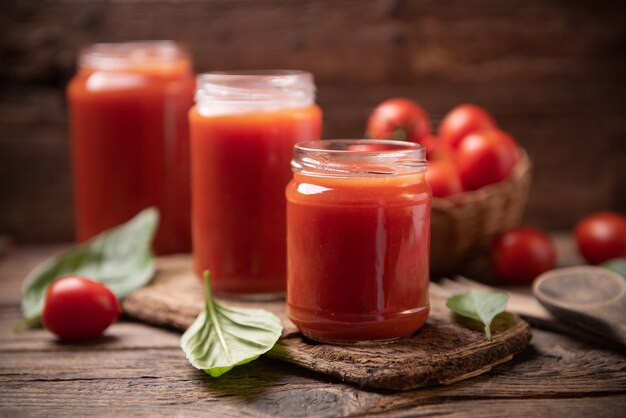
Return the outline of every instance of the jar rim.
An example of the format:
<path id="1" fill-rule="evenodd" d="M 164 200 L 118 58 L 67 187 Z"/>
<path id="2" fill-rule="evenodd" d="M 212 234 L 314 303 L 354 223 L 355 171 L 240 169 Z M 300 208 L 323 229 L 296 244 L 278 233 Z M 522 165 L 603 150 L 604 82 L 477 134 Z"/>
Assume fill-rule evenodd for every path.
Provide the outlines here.
<path id="1" fill-rule="evenodd" d="M 244 79 L 252 79 L 256 78 L 269 79 L 299 79 L 303 78 L 312 81 L 313 77 L 312 73 L 304 70 L 280 69 L 253 69 L 249 70 L 221 70 L 205 72 L 198 74 L 198 81 L 204 81 L 208 82 L 215 81 L 225 81 L 232 80 L 236 81 Z"/>
<path id="2" fill-rule="evenodd" d="M 200 115 L 209 116 L 264 111 L 271 111 L 289 108 L 301 108 L 313 105 L 315 100 L 315 88 L 313 74 L 307 71 L 295 70 L 236 70 L 232 71 L 215 71 L 202 73 L 197 76 L 196 91 L 195 97 Z"/>
<path id="3" fill-rule="evenodd" d="M 302 142 L 295 145 L 295 150 L 310 151 L 323 151 L 331 153 L 344 153 L 357 154 L 362 153 L 366 154 L 379 153 L 395 153 L 403 151 L 418 151 L 424 149 L 423 145 L 413 142 L 396 140 L 380 139 L 327 139 L 323 140 Z M 370 148 L 365 147 L 361 148 L 354 148 L 350 149 L 350 146 L 373 146 Z M 374 146 L 383 146 L 388 147 L 387 149 L 378 148 Z"/>
<path id="4" fill-rule="evenodd" d="M 345 176 L 374 176 L 405 175 L 421 173 L 427 169 L 424 146 L 413 142 L 381 139 L 342 139 L 340 140 L 324 140 L 299 143 L 294 146 L 294 155 L 291 164 L 294 171 L 310 175 Z"/>
<path id="5" fill-rule="evenodd" d="M 226 101 L 265 100 L 275 100 L 278 94 L 286 96 L 315 95 L 314 77 L 312 73 L 300 70 L 271 70 L 249 70 L 215 71 L 200 73 L 197 77 L 197 91 L 214 100 Z"/>
<path id="6" fill-rule="evenodd" d="M 79 66 L 101 69 L 114 69 L 134 64 L 169 64 L 189 59 L 186 46 L 179 42 L 168 40 L 144 40 L 140 41 L 136 41 L 113 43 L 95 43 L 83 49 L 80 54 L 79 61 Z"/>

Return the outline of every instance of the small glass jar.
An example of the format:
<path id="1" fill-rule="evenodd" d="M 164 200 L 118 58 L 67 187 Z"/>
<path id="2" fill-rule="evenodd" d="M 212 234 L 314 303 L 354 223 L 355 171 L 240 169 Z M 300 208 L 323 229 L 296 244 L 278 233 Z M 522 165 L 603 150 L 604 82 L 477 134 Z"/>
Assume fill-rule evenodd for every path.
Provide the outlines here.
<path id="1" fill-rule="evenodd" d="M 428 316 L 429 252 L 431 190 L 425 180 L 426 163 L 423 146 L 414 143 L 382 140 L 332 140 L 297 144 L 292 162 L 293 179 L 287 187 L 288 265 L 287 314 L 305 336 L 318 341 L 335 342 L 381 341 L 410 336 L 424 324 Z"/>
<path id="2" fill-rule="evenodd" d="M 146 207 L 157 206 L 160 212 L 160 225 L 153 245 L 158 254 L 191 251 L 190 180 L 188 126 L 187 114 L 193 103 L 194 77 L 190 60 L 183 47 L 171 41 L 147 41 L 124 43 L 96 44 L 86 49 L 80 54 L 78 72 L 67 86 L 72 142 L 76 234 L 78 241 L 84 241 L 105 230 L 128 220 Z"/>
<path id="3" fill-rule="evenodd" d="M 315 104 L 315 88 L 312 75 L 308 72 L 279 70 L 250 72 L 214 72 L 200 75 L 197 80 L 196 105 L 190 112 L 191 137 L 193 250 L 195 270 L 200 277 L 204 270 L 211 270 L 212 286 L 217 293 L 256 299 L 269 298 L 284 294 L 286 283 L 286 206 L 284 190 L 291 178 L 290 163 L 293 147 L 298 142 L 316 140 L 320 138 L 322 112 Z"/>

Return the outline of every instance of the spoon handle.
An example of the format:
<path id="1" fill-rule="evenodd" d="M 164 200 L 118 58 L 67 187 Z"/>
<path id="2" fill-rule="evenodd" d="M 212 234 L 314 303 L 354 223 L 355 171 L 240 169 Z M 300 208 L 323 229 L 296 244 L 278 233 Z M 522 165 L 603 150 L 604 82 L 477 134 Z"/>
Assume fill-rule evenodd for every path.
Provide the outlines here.
<path id="1" fill-rule="evenodd" d="M 601 310 L 589 309 L 583 312 L 582 311 L 564 310 L 554 306 L 544 304 L 545 307 L 556 317 L 564 321 L 593 333 L 611 340 L 626 348 L 626 312 L 623 305 L 614 307 L 617 309 L 606 310 L 606 309 Z"/>
<path id="2" fill-rule="evenodd" d="M 601 332 L 611 339 L 621 344 L 626 348 L 626 300 L 622 297 L 618 302 L 599 310 L 591 310 L 588 314 L 593 316 L 603 323 L 606 328 L 605 330 L 600 329 Z"/>

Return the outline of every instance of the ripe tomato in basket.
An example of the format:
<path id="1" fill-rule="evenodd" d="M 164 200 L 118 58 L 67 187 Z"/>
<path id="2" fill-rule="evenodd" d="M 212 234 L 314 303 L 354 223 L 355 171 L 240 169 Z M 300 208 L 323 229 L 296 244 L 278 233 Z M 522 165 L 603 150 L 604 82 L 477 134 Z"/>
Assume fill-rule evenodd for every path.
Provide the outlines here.
<path id="1" fill-rule="evenodd" d="M 463 188 L 457 167 L 452 161 L 444 159 L 429 161 L 425 179 L 432 189 L 433 197 L 445 197 L 463 192 Z"/>
<path id="2" fill-rule="evenodd" d="M 426 157 L 428 161 L 438 161 L 445 160 L 450 162 L 456 165 L 455 156 L 455 151 L 444 142 L 437 138 L 431 135 L 427 135 L 422 142 L 422 144 L 426 150 Z"/>
<path id="3" fill-rule="evenodd" d="M 473 132 L 486 129 L 497 129 L 498 126 L 493 116 L 481 107 L 471 104 L 461 104 L 452 109 L 444 118 L 440 124 L 438 132 L 441 139 L 453 148 L 457 148 L 464 137 Z"/>
<path id="4" fill-rule="evenodd" d="M 468 135 L 461 140 L 456 151 L 456 157 L 463 186 L 466 191 L 476 190 L 487 185 L 499 182 L 507 178 L 520 157 L 520 150 L 515 140 L 508 134 L 499 130 L 492 129 L 478 131 Z"/>
<path id="5" fill-rule="evenodd" d="M 412 100 L 404 98 L 392 98 L 381 103 L 374 109 L 369 118 L 367 124 L 367 134 L 369 138 L 378 139 L 389 139 L 410 141 L 420 143 L 430 134 L 431 125 L 429 117 L 423 108 Z"/>
<path id="6" fill-rule="evenodd" d="M 554 267 L 556 260 L 556 249 L 551 238 L 541 230 L 527 227 L 520 227 L 505 232 L 497 236 L 492 243 L 491 254 L 492 265 L 499 278 L 511 284 L 529 284 L 540 274 Z"/>

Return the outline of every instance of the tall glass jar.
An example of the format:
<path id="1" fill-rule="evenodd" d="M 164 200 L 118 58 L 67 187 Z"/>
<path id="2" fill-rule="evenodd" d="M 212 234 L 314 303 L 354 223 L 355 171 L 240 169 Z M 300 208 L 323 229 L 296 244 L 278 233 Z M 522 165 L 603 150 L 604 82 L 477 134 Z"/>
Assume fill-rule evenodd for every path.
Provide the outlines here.
<path id="1" fill-rule="evenodd" d="M 286 206 L 284 189 L 291 178 L 290 163 L 293 146 L 298 142 L 316 140 L 320 138 L 322 112 L 315 104 L 315 89 L 312 74 L 299 71 L 262 71 L 258 72 L 218 72 L 201 74 L 197 80 L 196 105 L 190 112 L 192 177 L 193 247 L 195 270 L 199 276 L 204 270 L 211 270 L 213 288 L 219 293 L 245 297 L 270 297 L 284 292 L 286 285 Z"/>
<path id="2" fill-rule="evenodd" d="M 296 145 L 292 163 L 293 178 L 286 190 L 288 205 L 287 213 L 288 273 L 287 310 L 289 317 L 307 337 L 321 341 L 344 342 L 388 340 L 409 336 L 423 325 L 428 316 L 429 252 L 431 191 L 425 180 L 426 163 L 423 146 L 414 143 L 379 140 L 330 140 Z"/>
<path id="3" fill-rule="evenodd" d="M 67 87 L 72 141 L 76 234 L 79 241 L 88 239 L 102 231 L 126 221 L 146 207 L 157 206 L 160 211 L 161 219 L 154 246 L 157 253 L 185 252 L 191 250 L 190 187 L 188 130 L 187 112 L 193 103 L 194 78 L 190 61 L 184 49 L 169 40 L 110 44 L 96 44 L 83 51 L 80 56 L 78 72 Z"/>

